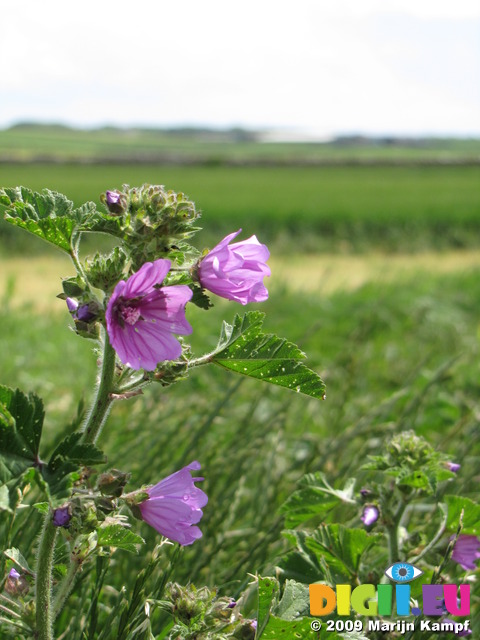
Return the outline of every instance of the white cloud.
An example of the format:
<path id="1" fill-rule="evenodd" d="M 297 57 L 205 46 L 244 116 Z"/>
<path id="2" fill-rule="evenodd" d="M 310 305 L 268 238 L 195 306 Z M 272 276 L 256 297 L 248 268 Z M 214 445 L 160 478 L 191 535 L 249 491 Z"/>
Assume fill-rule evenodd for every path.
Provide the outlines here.
<path id="1" fill-rule="evenodd" d="M 262 126 L 286 126 L 323 131 L 412 132 L 480 133 L 480 93 L 474 80 L 480 76 L 480 48 L 474 44 L 480 21 L 480 6 L 477 1 L 383 0 L 295 0 L 226 2 L 218 0 L 177 0 L 173 2 L 86 0 L 76 10 L 58 0 L 8 0 L 3 4 L 4 24 L 0 46 L 2 86 L 0 126 L 23 119 L 58 120 L 86 125 L 108 122 L 122 124 L 192 124 Z"/>

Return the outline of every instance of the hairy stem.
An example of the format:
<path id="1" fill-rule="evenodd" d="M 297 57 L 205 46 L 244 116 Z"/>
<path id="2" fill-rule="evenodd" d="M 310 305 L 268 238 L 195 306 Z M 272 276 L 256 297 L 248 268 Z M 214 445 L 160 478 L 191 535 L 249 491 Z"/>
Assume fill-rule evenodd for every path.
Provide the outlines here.
<path id="1" fill-rule="evenodd" d="M 55 545 L 57 531 L 52 522 L 52 517 L 50 513 L 45 518 L 43 529 L 41 534 L 37 557 L 35 588 L 36 588 L 36 629 L 35 636 L 37 640 L 53 640 L 53 618 L 51 608 L 52 571 Z"/>
<path id="2" fill-rule="evenodd" d="M 84 443 L 95 443 L 100 433 L 113 401 L 111 394 L 113 387 L 113 380 L 115 369 L 115 352 L 109 341 L 107 332 L 105 332 L 104 341 L 104 349 L 102 363 L 101 376 L 94 402 L 84 427 L 83 436 Z"/>
<path id="3" fill-rule="evenodd" d="M 394 515 L 392 523 L 386 526 L 389 546 L 389 555 L 390 565 L 400 561 L 398 541 L 398 528 L 407 504 L 402 501 L 399 505 Z"/>

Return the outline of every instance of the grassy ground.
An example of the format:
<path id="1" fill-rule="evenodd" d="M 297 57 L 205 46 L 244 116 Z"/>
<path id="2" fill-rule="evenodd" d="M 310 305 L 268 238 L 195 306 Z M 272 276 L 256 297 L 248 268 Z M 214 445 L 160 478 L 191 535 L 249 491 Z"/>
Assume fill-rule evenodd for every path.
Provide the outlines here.
<path id="1" fill-rule="evenodd" d="M 327 401 L 320 402 L 212 369 L 194 371 L 186 381 L 168 389 L 150 388 L 144 396 L 116 406 L 99 444 L 109 452 L 109 465 L 133 471 L 132 487 L 151 482 L 193 459 L 202 460 L 210 502 L 203 522 L 204 538 L 193 551 L 187 551 L 176 578 L 221 585 L 231 594 L 248 580 L 247 573 L 269 568 L 282 547 L 277 509 L 305 471 L 323 470 L 334 483 L 357 473 L 367 454 L 379 452 L 389 435 L 411 427 L 462 465 L 457 488 L 462 495 L 476 496 L 480 455 L 478 424 L 480 388 L 479 363 L 480 267 L 474 254 L 441 256 L 428 255 L 415 260 L 398 257 L 399 270 L 386 277 L 379 272 L 389 263 L 374 256 L 358 258 L 325 257 L 327 284 L 295 286 L 296 274 L 312 273 L 312 262 L 296 260 L 287 277 L 276 274 L 287 267 L 274 258 L 270 300 L 258 307 L 267 312 L 266 329 L 296 340 L 309 355 L 309 363 L 327 382 Z M 4 299 L 0 312 L 3 344 L 0 359 L 0 382 L 38 392 L 47 402 L 47 447 L 57 441 L 82 396 L 87 403 L 96 367 L 91 345 L 68 330 L 69 318 L 61 302 L 53 298 L 66 263 L 41 261 L 38 265 L 4 261 L 1 273 L 17 272 L 17 284 Z M 210 313 L 191 308 L 187 313 L 194 330 L 192 342 L 197 355 L 215 344 L 222 317 L 231 321 L 234 313 L 243 311 L 236 304 L 220 302 Z M 118 553 L 113 580 L 120 586 L 125 576 L 136 574 L 145 559 Z M 28 281 L 33 288 L 28 297 L 33 306 L 21 304 Z M 153 546 L 154 534 L 144 526 L 140 529 Z M 19 545 L 28 538 L 28 531 L 19 534 Z M 365 274 L 363 283 L 357 281 L 358 272 Z M 37 271 L 42 277 L 28 278 Z"/>
<path id="2" fill-rule="evenodd" d="M 6 165 L 0 167 L 0 186 L 23 185 L 39 191 L 45 187 L 64 193 L 78 205 L 90 199 L 98 202 L 99 195 L 108 188 L 121 187 L 122 183 L 137 185 L 147 182 L 186 192 L 206 214 L 202 221 L 205 231 L 197 237 L 203 246 L 215 243 L 221 235 L 242 227 L 247 234 L 257 233 L 263 241 L 293 253 L 302 252 L 363 251 L 375 249 L 411 252 L 435 248 L 461 248 L 478 246 L 480 234 L 480 168 L 476 167 L 260 167 L 172 167 L 148 166 Z M 3 224 L 0 228 L 1 237 L 8 237 L 8 244 L 4 243 L 4 250 L 21 247 L 29 251 L 39 250 L 42 245 L 35 242 L 27 243 L 26 235 Z"/>

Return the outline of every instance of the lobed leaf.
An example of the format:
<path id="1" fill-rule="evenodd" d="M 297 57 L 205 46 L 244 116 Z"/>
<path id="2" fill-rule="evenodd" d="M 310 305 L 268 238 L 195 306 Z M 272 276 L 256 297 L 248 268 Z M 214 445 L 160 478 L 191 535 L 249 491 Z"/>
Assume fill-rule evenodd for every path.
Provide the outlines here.
<path id="1" fill-rule="evenodd" d="M 210 361 L 224 368 L 250 377 L 294 390 L 314 398 L 325 399 L 325 386 L 319 375 L 299 361 L 307 356 L 294 344 L 273 334 L 266 334 L 261 331 L 265 313 L 257 312 L 247 312 L 243 318 L 237 315 L 234 320 L 234 324 L 230 325 L 224 322 L 217 348 L 210 357 Z"/>
<path id="2" fill-rule="evenodd" d="M 21 477 L 28 468 L 39 464 L 38 453 L 44 418 L 43 404 L 40 398 L 31 392 L 28 396 L 18 389 L 14 390 L 0 384 L 0 484 L 4 484 L 15 478 Z"/>
<path id="3" fill-rule="evenodd" d="M 119 524 L 113 524 L 97 528 L 97 545 L 99 546 L 120 548 L 133 553 L 138 553 L 138 545 L 145 542 L 143 538 L 129 529 Z"/>
<path id="4" fill-rule="evenodd" d="M 353 497 L 355 483 L 355 479 L 348 479 L 343 490 L 338 490 L 331 487 L 328 483 L 323 473 L 317 472 L 318 473 L 308 474 L 302 479 L 301 483 L 302 487 L 289 496 L 285 503 L 280 507 L 280 513 L 285 515 L 285 526 L 288 528 L 295 528 L 300 524 L 309 520 L 314 517 L 323 515 L 340 501 L 352 504 L 357 504 Z"/>
<path id="5" fill-rule="evenodd" d="M 476 535 L 480 535 L 480 506 L 468 498 L 459 496 L 448 495 L 444 497 L 448 509 L 447 524 L 447 528 L 455 532 L 461 520 L 462 522 L 462 534 Z"/>

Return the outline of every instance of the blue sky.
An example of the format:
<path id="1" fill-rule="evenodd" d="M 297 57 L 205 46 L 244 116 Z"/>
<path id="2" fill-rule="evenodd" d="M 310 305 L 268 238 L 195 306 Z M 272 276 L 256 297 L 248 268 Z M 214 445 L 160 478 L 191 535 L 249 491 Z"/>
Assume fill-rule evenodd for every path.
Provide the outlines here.
<path id="1" fill-rule="evenodd" d="M 101 124 L 160 126 L 203 125 L 216 127 L 237 126 L 309 132 L 321 137 L 341 133 L 480 136 L 480 3 L 476 0 L 288 0 L 244 0 L 235 3 L 222 0 L 135 0 L 87 0 L 74 6 L 58 0 L 4 0 L 2 7 L 0 128 L 25 119 L 96 127 Z"/>

